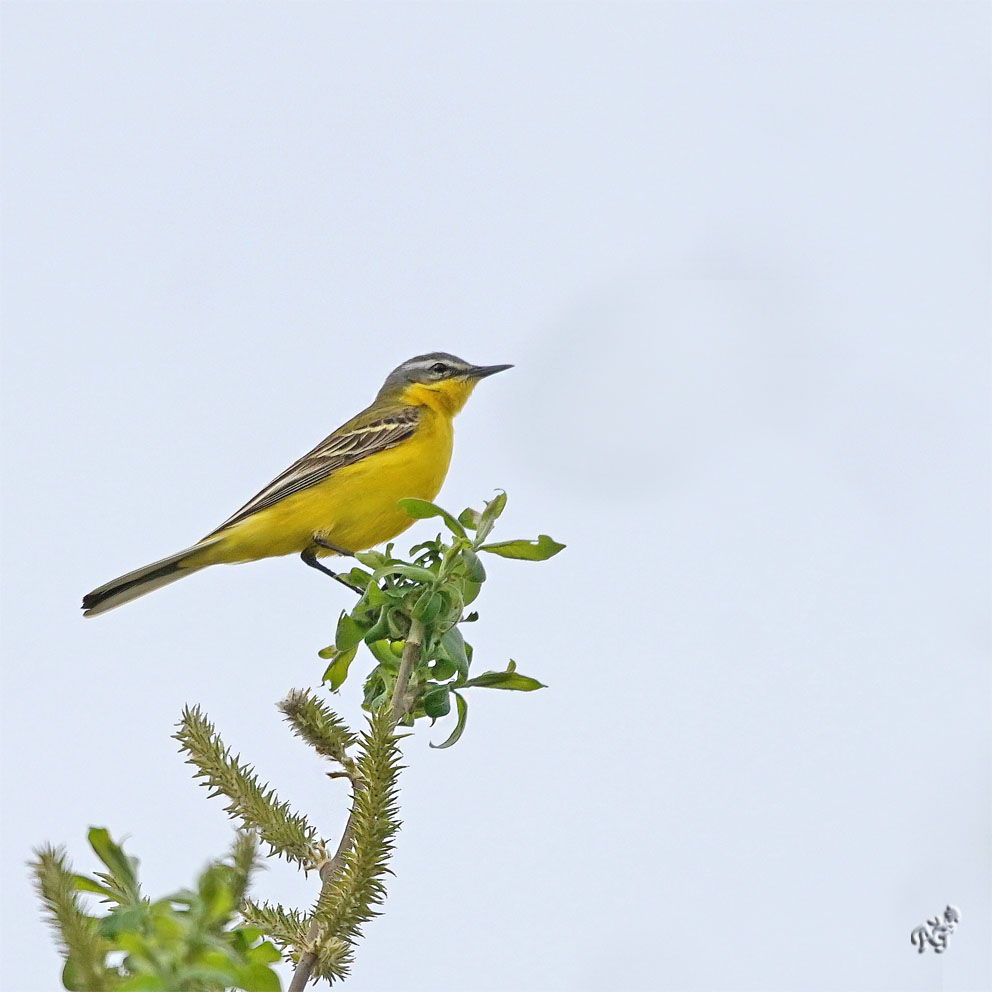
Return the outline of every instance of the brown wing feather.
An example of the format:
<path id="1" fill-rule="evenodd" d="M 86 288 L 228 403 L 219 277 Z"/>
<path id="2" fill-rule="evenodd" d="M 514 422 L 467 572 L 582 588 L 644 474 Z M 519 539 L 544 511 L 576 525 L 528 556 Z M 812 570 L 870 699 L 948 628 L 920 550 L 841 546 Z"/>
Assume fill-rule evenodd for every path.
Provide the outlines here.
<path id="1" fill-rule="evenodd" d="M 361 415 L 331 434 L 272 481 L 211 534 L 215 534 L 295 493 L 324 480 L 336 470 L 393 447 L 412 436 L 418 421 L 418 411 L 411 407 L 405 407 L 368 419 Z"/>

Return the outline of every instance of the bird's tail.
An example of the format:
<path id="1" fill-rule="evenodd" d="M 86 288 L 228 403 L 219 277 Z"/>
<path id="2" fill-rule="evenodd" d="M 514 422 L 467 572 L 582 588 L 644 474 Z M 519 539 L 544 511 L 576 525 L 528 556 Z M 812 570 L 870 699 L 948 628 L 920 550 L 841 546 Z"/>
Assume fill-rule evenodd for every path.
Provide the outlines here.
<path id="1" fill-rule="evenodd" d="M 207 543 L 216 543 L 211 541 L 186 549 L 171 556 L 128 573 L 100 586 L 83 597 L 82 606 L 85 617 L 95 616 L 115 608 L 154 590 L 178 580 L 212 563 L 205 555 L 201 557 L 199 553 Z"/>

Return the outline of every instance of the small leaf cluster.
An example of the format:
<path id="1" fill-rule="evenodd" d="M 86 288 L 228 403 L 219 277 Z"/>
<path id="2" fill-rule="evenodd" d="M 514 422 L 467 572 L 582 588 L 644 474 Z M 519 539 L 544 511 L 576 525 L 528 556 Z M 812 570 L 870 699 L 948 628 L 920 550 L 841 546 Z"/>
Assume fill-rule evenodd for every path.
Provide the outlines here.
<path id="1" fill-rule="evenodd" d="M 408 497 L 399 504 L 413 519 L 441 518 L 451 537 L 445 542 L 440 535 L 412 548 L 409 562 L 393 556 L 392 543 L 385 550 L 356 553 L 358 564 L 342 577 L 363 591 L 353 610 L 340 615 L 333 644 L 319 652 L 329 663 L 322 677 L 334 692 L 343 684 L 363 642 L 377 663 L 365 680 L 363 706 L 373 713 L 391 701 L 404 648 L 414 622 L 424 631 L 419 658 L 408 685 L 408 704 L 401 722 L 408 726 L 425 716 L 432 722 L 451 713 L 453 701 L 457 719 L 451 735 L 439 747 L 449 747 L 461 737 L 468 714 L 464 690 L 480 687 L 530 691 L 545 687 L 538 680 L 518 673 L 512 660 L 506 669 L 470 678 L 473 650 L 458 626 L 478 619 L 478 613 L 465 611 L 477 598 L 487 577 L 481 554 L 533 561 L 546 560 L 565 547 L 543 534 L 536 540 L 519 540 L 491 543 L 487 539 L 506 505 L 506 494 L 500 493 L 479 511 L 469 508 L 456 516 L 431 502 Z"/>
<path id="2" fill-rule="evenodd" d="M 142 895 L 137 875 L 137 859 L 127 856 L 104 828 L 92 828 L 88 835 L 90 845 L 107 870 L 90 875 L 74 874 L 63 851 L 50 847 L 39 849 L 31 866 L 37 888 L 60 942 L 65 960 L 62 978 L 64 987 L 75 992 L 223 992 L 226 988 L 253 992 L 279 992 L 281 984 L 272 964 L 281 957 L 274 944 L 262 939 L 262 930 L 235 922 L 256 860 L 256 840 L 251 833 L 238 833 L 230 857 L 208 864 L 194 886 L 153 902 Z M 84 905 L 80 893 L 97 894 L 110 911 L 93 916 Z"/>

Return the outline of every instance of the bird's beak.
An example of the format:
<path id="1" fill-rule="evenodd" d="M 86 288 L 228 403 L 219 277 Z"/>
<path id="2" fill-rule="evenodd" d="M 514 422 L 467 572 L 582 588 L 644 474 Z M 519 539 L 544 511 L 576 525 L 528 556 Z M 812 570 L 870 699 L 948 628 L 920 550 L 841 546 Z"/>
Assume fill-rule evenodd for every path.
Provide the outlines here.
<path id="1" fill-rule="evenodd" d="M 499 364 L 501 365 L 483 366 L 473 366 L 467 373 L 467 377 L 475 379 L 481 379 L 514 367 L 512 364 Z"/>

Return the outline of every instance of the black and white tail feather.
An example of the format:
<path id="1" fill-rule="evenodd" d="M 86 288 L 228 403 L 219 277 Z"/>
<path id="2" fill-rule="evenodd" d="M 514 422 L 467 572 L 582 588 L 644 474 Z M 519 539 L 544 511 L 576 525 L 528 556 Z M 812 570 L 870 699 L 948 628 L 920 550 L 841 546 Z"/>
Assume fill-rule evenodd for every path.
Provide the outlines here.
<path id="1" fill-rule="evenodd" d="M 206 566 L 208 562 L 197 564 L 191 560 L 203 546 L 202 544 L 184 550 L 173 555 L 128 573 L 100 586 L 84 596 L 82 604 L 85 617 L 95 616 L 108 611 L 193 573 Z"/>

